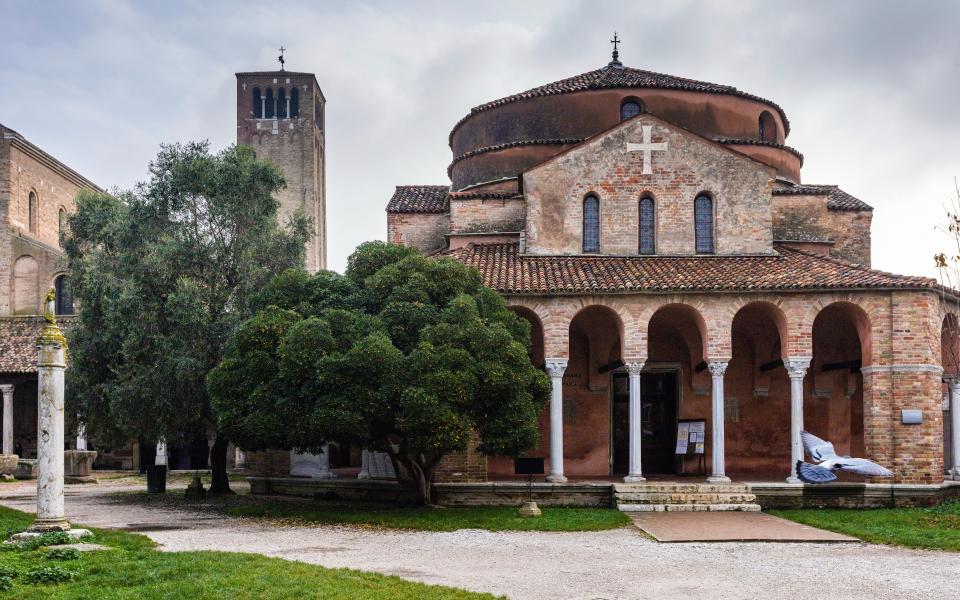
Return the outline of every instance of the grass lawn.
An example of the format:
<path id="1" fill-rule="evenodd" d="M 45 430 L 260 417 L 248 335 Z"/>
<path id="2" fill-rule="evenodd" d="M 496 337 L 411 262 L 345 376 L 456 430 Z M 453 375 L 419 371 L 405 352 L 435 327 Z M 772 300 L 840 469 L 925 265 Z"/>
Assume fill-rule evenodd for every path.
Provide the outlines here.
<path id="1" fill-rule="evenodd" d="M 960 552 L 960 502 L 952 502 L 930 508 L 845 509 L 818 509 L 768 510 L 769 513 L 801 523 L 856 537 L 869 542 L 898 545 L 912 548 L 935 549 Z"/>
<path id="2" fill-rule="evenodd" d="M 623 512 L 612 509 L 571 508 L 542 508 L 543 515 L 538 518 L 519 518 L 516 507 L 416 508 L 375 507 L 314 502 L 309 503 L 252 499 L 225 508 L 226 513 L 233 516 L 266 518 L 275 520 L 432 531 L 454 531 L 460 529 L 481 529 L 493 531 L 595 531 L 623 527 L 631 522 Z"/>
<path id="3" fill-rule="evenodd" d="M 345 569 L 327 569 L 318 566 L 255 555 L 220 552 L 191 552 L 167 553 L 155 551 L 153 542 L 143 535 L 107 530 L 94 530 L 96 543 L 111 546 L 113 550 L 82 553 L 78 557 L 52 558 L 45 549 L 27 550 L 0 546 L 0 582 L 12 574 L 12 589 L 0 592 L 0 596 L 21 599 L 137 599 L 141 598 L 200 599 L 281 599 L 296 598 L 433 600 L 438 599 L 471 600 L 494 598 L 490 595 L 410 582 L 397 578 Z M 0 534 L 4 539 L 13 533 L 25 529 L 32 521 L 32 515 L 0 507 Z M 50 579 L 55 572 L 65 572 L 73 579 L 62 583 L 29 583 L 30 578 Z"/>

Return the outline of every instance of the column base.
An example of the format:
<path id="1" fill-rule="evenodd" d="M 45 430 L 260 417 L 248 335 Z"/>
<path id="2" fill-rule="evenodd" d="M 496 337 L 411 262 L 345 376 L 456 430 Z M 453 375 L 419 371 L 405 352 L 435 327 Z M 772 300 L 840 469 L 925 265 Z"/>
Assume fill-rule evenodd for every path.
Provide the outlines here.
<path id="1" fill-rule="evenodd" d="M 357 479 L 360 480 L 369 480 L 371 477 L 369 473 L 361 471 L 362 472 L 358 473 Z"/>
<path id="2" fill-rule="evenodd" d="M 545 480 L 550 483 L 565 483 L 569 480 L 562 474 L 551 474 L 546 476 Z"/>
<path id="3" fill-rule="evenodd" d="M 42 519 L 38 518 L 25 532 L 40 533 L 62 531 L 67 531 L 71 530 L 71 526 L 65 518 Z"/>
<path id="4" fill-rule="evenodd" d="M 706 478 L 706 482 L 710 484 L 726 484 L 731 483 L 731 479 L 724 475 L 712 475 Z"/>
<path id="5" fill-rule="evenodd" d="M 793 484 L 800 484 L 804 483 L 797 477 L 792 475 L 785 479 L 786 483 Z"/>
<path id="6" fill-rule="evenodd" d="M 16 544 L 31 540 L 51 531 L 62 531 L 68 535 L 73 542 L 79 542 L 88 537 L 93 535 L 88 529 L 71 529 L 68 525 L 66 530 L 60 529 L 54 529 L 39 531 L 29 530 L 15 534 L 3 543 L 6 544 Z"/>
<path id="7" fill-rule="evenodd" d="M 955 467 L 950 469 L 946 472 L 947 479 L 948 478 L 956 481 L 960 481 L 960 468 Z"/>
<path id="8" fill-rule="evenodd" d="M 641 483 L 646 482 L 646 478 L 641 475 L 628 475 L 623 478 L 624 483 Z"/>

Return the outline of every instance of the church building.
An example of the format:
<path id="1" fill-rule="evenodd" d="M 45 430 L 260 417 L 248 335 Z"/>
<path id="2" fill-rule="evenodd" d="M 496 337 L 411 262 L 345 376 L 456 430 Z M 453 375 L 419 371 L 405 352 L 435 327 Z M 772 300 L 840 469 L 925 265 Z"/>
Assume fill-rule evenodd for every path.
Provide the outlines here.
<path id="1" fill-rule="evenodd" d="M 871 459 L 893 470 L 897 484 L 942 484 L 946 478 L 960 478 L 960 381 L 957 376 L 959 298 L 930 278 L 896 275 L 871 269 L 871 206 L 834 185 L 803 181 L 803 154 L 786 144 L 792 125 L 779 104 L 732 87 L 626 67 L 615 53 L 604 67 L 476 106 L 450 132 L 449 185 L 399 185 L 387 206 L 388 240 L 472 265 L 532 327 L 532 362 L 546 370 L 553 383 L 551 401 L 540 417 L 540 444 L 528 455 L 547 459 L 548 481 L 587 480 L 642 482 L 649 476 L 701 476 L 713 484 L 741 480 L 798 483 L 794 466 L 804 456 L 799 433 L 804 429 L 832 442 L 839 453 Z M 457 458 L 460 480 L 504 480 L 515 473 L 511 459 L 471 454 Z"/>

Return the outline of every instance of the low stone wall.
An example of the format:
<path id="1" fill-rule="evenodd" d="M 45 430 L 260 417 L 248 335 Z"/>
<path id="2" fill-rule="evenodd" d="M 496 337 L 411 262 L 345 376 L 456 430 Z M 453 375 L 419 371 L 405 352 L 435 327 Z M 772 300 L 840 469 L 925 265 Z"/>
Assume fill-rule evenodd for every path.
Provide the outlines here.
<path id="1" fill-rule="evenodd" d="M 415 497 L 411 491 L 402 487 L 395 481 L 344 479 L 315 479 L 303 477 L 264 477 L 252 476 L 247 478 L 252 494 L 263 494 L 301 497 L 322 500 L 351 500 L 372 502 L 411 503 Z"/>
<path id="2" fill-rule="evenodd" d="M 960 482 L 945 482 L 941 484 L 888 484 L 838 483 L 818 485 L 806 485 L 767 483 L 756 483 L 748 484 L 751 492 L 756 495 L 756 500 L 764 509 L 773 508 L 867 508 L 933 506 L 952 499 L 960 499 Z"/>
<path id="3" fill-rule="evenodd" d="M 529 487 L 525 482 L 486 482 L 484 483 L 435 483 L 434 488 L 437 504 L 445 506 L 517 506 L 531 497 L 541 506 L 592 507 L 613 507 L 613 491 L 611 483 L 575 483 L 557 484 L 536 482 Z"/>

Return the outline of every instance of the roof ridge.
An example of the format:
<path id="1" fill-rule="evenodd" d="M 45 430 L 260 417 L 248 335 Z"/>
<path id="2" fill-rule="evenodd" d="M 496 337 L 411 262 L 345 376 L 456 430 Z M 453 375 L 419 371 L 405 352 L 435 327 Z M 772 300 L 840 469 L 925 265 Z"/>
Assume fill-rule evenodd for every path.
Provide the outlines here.
<path id="1" fill-rule="evenodd" d="M 868 273 L 877 274 L 899 279 L 915 281 L 924 281 L 938 283 L 936 279 L 923 276 L 913 276 L 900 274 L 873 268 L 869 266 L 844 259 L 836 256 L 820 254 L 792 247 L 777 244 L 779 251 L 785 251 L 803 255 L 814 259 L 833 263 L 838 265 Z"/>

